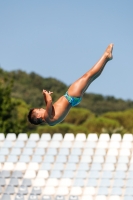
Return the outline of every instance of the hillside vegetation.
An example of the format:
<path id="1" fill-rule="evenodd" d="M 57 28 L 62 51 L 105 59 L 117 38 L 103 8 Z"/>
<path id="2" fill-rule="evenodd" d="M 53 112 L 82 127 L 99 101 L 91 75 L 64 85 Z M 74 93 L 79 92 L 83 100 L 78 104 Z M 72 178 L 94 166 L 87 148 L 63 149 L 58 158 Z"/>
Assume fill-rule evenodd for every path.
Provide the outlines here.
<path id="1" fill-rule="evenodd" d="M 90 132 L 96 132 L 100 134 L 102 132 L 108 132 L 111 134 L 114 132 L 124 133 L 127 132 L 133 132 L 133 101 L 129 100 L 125 101 L 121 99 L 117 99 L 112 96 L 105 96 L 98 94 L 86 93 L 83 98 L 82 102 L 76 107 L 71 109 L 71 111 L 63 122 L 53 127 L 46 126 L 35 126 L 30 124 L 27 120 L 27 113 L 31 107 L 44 107 L 45 105 L 43 100 L 42 91 L 44 89 L 49 90 L 55 92 L 52 94 L 53 102 L 57 100 L 60 96 L 64 95 L 67 90 L 68 86 L 62 82 L 56 79 L 51 77 L 47 78 L 42 77 L 37 74 L 33 72 L 29 74 L 25 72 L 20 70 L 8 72 L 0 68 L 0 114 L 1 112 L 0 121 L 0 131 L 5 133 L 12 132 L 18 133 L 23 132 L 31 133 L 32 132 L 39 132 L 40 134 L 44 132 L 50 132 L 51 134 L 55 132 L 62 132 L 60 133 L 72 132 L 76 134 L 78 132 L 85 132 L 86 134 Z"/>

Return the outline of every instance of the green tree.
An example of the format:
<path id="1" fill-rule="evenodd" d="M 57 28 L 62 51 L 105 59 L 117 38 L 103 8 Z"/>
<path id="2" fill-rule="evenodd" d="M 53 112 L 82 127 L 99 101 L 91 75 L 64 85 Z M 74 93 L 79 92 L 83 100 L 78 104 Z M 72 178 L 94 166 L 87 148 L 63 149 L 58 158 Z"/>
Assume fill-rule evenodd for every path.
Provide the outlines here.
<path id="1" fill-rule="evenodd" d="M 25 114 L 26 116 L 26 111 L 28 111 L 28 106 L 26 106 L 26 104 L 24 101 L 16 99 L 11 98 L 11 94 L 13 85 L 13 80 L 10 78 L 8 77 L 7 79 L 7 74 L 5 73 L 0 69 L 0 73 L 3 73 L 3 75 L 0 79 L 0 132 L 6 133 L 13 132 L 17 133 L 20 132 L 24 132 L 22 131 L 26 130 L 27 124 L 25 123 L 26 119 Z M 27 110 L 24 110 L 24 107 L 27 108 Z M 23 104 L 23 108 L 22 106 Z"/>
<path id="2" fill-rule="evenodd" d="M 12 115 L 12 111 L 14 108 L 14 104 L 11 100 L 11 95 L 12 81 L 7 79 L 6 75 L 2 78 L 4 79 L 0 79 L 0 132 L 5 132 L 3 133 L 12 132 L 13 130 L 13 124 Z"/>

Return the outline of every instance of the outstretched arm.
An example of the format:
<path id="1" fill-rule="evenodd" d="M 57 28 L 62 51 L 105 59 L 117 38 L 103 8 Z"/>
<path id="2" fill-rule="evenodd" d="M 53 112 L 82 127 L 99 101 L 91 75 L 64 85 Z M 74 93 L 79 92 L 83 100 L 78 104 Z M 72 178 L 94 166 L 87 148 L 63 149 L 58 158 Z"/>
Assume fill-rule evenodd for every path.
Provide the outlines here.
<path id="1" fill-rule="evenodd" d="M 53 107 L 51 94 L 54 92 L 50 92 L 49 90 L 49 92 L 45 90 L 43 90 L 44 102 L 45 100 L 46 106 L 46 117 L 51 118 L 52 116 L 52 107 Z"/>

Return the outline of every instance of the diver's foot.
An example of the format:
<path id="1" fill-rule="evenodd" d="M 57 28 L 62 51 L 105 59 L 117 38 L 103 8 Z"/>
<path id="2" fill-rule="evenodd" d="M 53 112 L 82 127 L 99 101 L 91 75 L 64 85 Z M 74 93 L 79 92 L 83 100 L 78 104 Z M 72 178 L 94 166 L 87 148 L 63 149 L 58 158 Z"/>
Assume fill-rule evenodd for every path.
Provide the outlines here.
<path id="1" fill-rule="evenodd" d="M 107 48 L 105 51 L 105 54 L 108 61 L 113 59 L 112 50 L 113 52 L 113 44 L 111 43 Z"/>

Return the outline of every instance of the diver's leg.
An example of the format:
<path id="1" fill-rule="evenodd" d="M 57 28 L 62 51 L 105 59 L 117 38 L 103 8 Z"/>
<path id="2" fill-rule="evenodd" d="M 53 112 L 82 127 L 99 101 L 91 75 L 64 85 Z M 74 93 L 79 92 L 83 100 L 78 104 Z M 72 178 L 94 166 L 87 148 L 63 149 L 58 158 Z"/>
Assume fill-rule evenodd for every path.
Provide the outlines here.
<path id="1" fill-rule="evenodd" d="M 110 44 L 107 48 L 102 56 L 96 64 L 80 78 L 71 85 L 68 90 L 68 94 L 71 96 L 73 96 L 78 97 L 83 96 L 83 95 L 93 80 L 95 80 L 101 73 L 105 66 L 108 61 L 112 59 L 112 56 L 113 44 Z"/>

